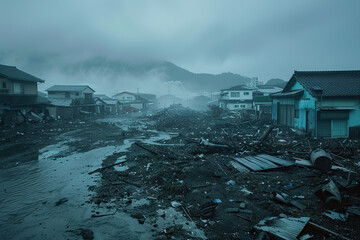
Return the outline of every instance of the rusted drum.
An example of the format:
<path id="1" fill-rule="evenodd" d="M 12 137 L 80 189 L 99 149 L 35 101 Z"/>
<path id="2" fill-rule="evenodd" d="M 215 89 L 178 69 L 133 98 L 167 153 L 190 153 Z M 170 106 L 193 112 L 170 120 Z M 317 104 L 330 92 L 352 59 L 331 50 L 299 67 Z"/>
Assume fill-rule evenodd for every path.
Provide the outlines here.
<path id="1" fill-rule="evenodd" d="M 326 172 L 330 170 L 332 166 L 332 160 L 331 155 L 327 152 L 321 149 L 316 149 L 311 152 L 310 158 L 313 165 L 316 168 L 323 172 Z"/>

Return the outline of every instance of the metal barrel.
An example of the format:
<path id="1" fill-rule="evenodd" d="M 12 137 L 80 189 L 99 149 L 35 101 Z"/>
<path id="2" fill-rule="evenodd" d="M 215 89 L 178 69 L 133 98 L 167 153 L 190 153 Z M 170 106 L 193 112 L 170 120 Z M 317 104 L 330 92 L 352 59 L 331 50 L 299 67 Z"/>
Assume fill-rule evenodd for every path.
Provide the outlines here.
<path id="1" fill-rule="evenodd" d="M 326 172 L 330 170 L 332 166 L 332 160 L 331 155 L 327 152 L 321 149 L 316 149 L 311 152 L 310 158 L 313 165 L 316 168 L 323 172 Z"/>

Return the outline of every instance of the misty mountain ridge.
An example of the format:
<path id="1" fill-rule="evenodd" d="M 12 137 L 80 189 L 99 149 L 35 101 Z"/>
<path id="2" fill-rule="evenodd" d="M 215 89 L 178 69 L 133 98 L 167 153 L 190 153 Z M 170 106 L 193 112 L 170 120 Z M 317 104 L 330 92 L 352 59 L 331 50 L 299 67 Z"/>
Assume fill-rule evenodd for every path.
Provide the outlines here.
<path id="1" fill-rule="evenodd" d="M 277 86 L 283 88 L 284 88 L 288 81 L 286 81 L 282 79 L 276 78 L 274 78 L 269 80 L 264 84 L 267 85 Z"/>
<path id="2" fill-rule="evenodd" d="M 213 91 L 218 91 L 218 90 L 236 85 L 246 85 L 246 83 L 250 82 L 250 78 L 242 76 L 238 74 L 230 73 L 213 74 L 203 73 L 194 73 L 180 67 L 168 61 L 137 61 L 111 60 L 100 58 L 94 58 L 66 66 L 61 70 L 70 75 L 76 75 L 80 73 L 84 74 L 101 73 L 111 77 L 113 79 L 119 79 L 128 77 L 133 78 L 140 78 L 145 80 L 148 78 L 159 78 L 163 81 L 170 81 L 181 82 L 187 90 L 196 92 Z"/>

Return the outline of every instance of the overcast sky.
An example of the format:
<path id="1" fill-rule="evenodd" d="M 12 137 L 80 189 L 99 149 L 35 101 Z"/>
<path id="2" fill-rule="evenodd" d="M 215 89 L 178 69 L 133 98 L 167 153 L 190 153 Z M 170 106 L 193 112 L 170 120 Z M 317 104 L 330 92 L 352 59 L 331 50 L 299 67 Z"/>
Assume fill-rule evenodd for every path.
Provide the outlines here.
<path id="1" fill-rule="evenodd" d="M 228 71 L 251 77 L 258 76 L 261 81 L 278 77 L 288 80 L 294 70 L 360 69 L 360 0 L 336 0 L 250 0 L 246 1 L 238 0 L 231 1 L 221 0 L 181 0 L 173 1 L 131 0 L 127 1 L 113 0 L 0 0 L 0 52 L 3 64 L 22 66 L 26 60 L 39 61 L 40 64 L 49 60 L 61 62 L 83 60 L 88 58 L 100 56 L 113 59 L 146 59 L 167 60 L 193 72 L 219 73 Z"/>

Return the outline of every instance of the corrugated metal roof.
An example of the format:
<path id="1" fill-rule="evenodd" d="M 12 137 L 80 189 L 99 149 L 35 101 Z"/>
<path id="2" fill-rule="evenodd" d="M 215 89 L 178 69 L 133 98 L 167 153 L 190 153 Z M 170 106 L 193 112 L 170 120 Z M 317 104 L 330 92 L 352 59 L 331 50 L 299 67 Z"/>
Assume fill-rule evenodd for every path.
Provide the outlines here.
<path id="1" fill-rule="evenodd" d="M 264 231 L 272 234 L 281 238 L 281 239 L 292 240 L 296 240 L 298 236 L 310 220 L 310 218 L 308 217 L 295 218 L 293 217 L 284 218 L 276 217 L 270 217 L 261 221 L 256 225 L 253 227 L 256 229 Z"/>
<path id="2" fill-rule="evenodd" d="M 50 91 L 61 92 L 80 92 L 86 89 L 87 88 L 91 89 L 94 93 L 95 92 L 92 88 L 87 85 L 55 85 L 45 90 L 48 92 Z"/>
<path id="3" fill-rule="evenodd" d="M 24 81 L 29 82 L 43 82 L 45 81 L 34 76 L 24 72 L 18 69 L 14 66 L 1 65 L 0 63 L 0 76 L 2 76 L 9 79 L 14 80 Z"/>

